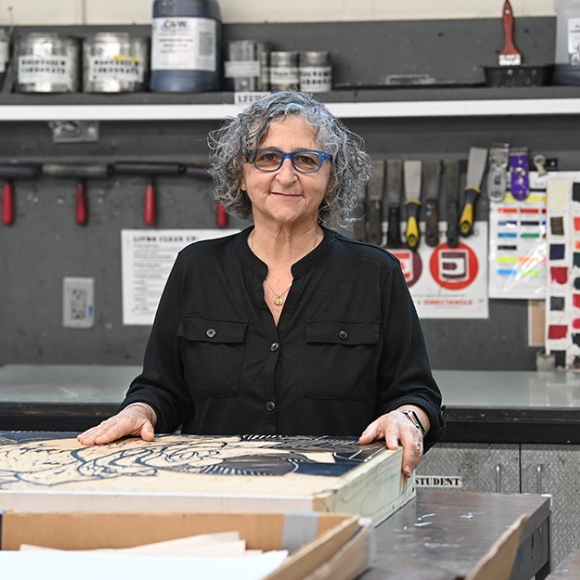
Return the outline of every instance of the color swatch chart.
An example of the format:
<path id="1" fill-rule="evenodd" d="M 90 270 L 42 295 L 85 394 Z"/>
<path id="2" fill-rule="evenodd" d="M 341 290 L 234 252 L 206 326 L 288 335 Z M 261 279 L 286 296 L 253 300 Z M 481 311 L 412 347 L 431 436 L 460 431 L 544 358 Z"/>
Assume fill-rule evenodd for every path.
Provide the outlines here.
<path id="1" fill-rule="evenodd" d="M 548 176 L 539 177 L 537 172 L 529 172 L 530 191 L 525 200 L 518 201 L 508 192 L 501 202 L 490 202 L 489 222 L 490 226 L 489 249 L 489 298 L 528 299 L 544 299 L 546 291 L 546 270 L 547 254 L 546 231 L 546 188 Z"/>
<path id="2" fill-rule="evenodd" d="M 550 354 L 564 354 L 567 370 L 580 370 L 580 173 L 560 173 L 550 179 L 547 186 L 548 252 L 548 273 L 546 303 L 546 352 Z"/>

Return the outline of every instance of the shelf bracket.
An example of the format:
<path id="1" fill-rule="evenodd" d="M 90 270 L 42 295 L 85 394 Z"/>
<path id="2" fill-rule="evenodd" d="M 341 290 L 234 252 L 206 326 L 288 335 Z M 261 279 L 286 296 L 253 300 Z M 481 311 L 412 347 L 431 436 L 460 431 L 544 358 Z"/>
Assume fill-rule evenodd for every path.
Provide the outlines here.
<path id="1" fill-rule="evenodd" d="M 52 131 L 52 137 L 53 143 L 86 143 L 98 141 L 99 133 L 99 125 L 97 121 L 52 121 L 47 123 Z"/>

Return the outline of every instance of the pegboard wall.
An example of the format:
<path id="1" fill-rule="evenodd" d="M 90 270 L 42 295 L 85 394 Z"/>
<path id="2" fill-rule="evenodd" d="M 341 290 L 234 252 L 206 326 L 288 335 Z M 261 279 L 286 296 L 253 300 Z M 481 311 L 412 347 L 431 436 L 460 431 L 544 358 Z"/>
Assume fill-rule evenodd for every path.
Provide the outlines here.
<path id="1" fill-rule="evenodd" d="M 89 217 L 86 227 L 74 223 L 75 179 L 42 177 L 14 182 L 16 219 L 13 225 L 0 227 L 0 364 L 140 364 L 149 328 L 122 325 L 121 229 L 142 229 L 145 176 L 119 176 L 87 180 Z M 482 64 L 494 64 L 504 41 L 500 20 L 455 21 L 234 25 L 224 25 L 224 39 L 273 40 L 277 49 L 329 50 L 334 64 L 334 83 L 377 84 L 389 74 L 428 73 L 439 79 L 470 83 L 482 81 Z M 494 142 L 508 142 L 559 160 L 561 170 L 580 170 L 577 135 L 580 129 L 580 115 L 535 117 L 466 117 L 378 119 L 344 119 L 351 129 L 363 136 L 372 158 L 466 159 L 471 146 L 488 147 Z M 98 142 L 81 144 L 53 144 L 51 130 L 46 122 L 0 122 L 0 161 L 73 162 L 157 161 L 191 163 L 207 160 L 206 135 L 219 121 L 182 121 L 100 122 Z M 423 325 L 432 364 L 435 369 L 534 370 L 536 349 L 527 346 L 527 300 L 491 300 L 488 320 L 424 320 Z M 157 178 L 157 228 L 214 228 L 215 214 L 210 182 L 184 176 Z M 62 283 L 64 277 L 89 277 L 95 279 L 95 324 L 91 330 L 65 329 L 62 325 Z M 545 63 L 553 61 L 555 18 L 531 18 L 518 20 L 515 41 L 528 62 Z M 412 101 L 414 89 L 406 89 L 389 90 L 388 99 Z M 517 90 L 489 88 L 490 97 L 516 98 Z M 468 88 L 444 88 L 431 90 L 457 91 L 457 98 L 480 98 Z M 480 196 L 475 217 L 486 220 L 487 206 L 484 196 Z M 542 96 L 562 95 L 563 87 L 545 87 Z M 334 100 L 349 100 L 354 92 L 336 92 Z M 230 228 L 242 228 L 247 224 L 230 218 Z M 86 29 L 61 28 L 63 32 L 87 33 Z M 568 91 L 572 96 L 580 93 L 575 87 Z M 67 96 L 62 102 L 74 102 L 74 96 Z M 16 95 L 4 96 L 15 104 Z"/>

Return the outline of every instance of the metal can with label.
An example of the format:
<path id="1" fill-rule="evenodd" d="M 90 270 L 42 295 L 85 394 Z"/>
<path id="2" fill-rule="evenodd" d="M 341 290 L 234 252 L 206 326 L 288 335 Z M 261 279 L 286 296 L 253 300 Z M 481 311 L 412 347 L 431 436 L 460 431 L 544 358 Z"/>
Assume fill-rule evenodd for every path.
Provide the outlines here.
<path id="1" fill-rule="evenodd" d="M 261 55 L 261 83 L 264 88 L 263 91 L 268 91 L 271 89 L 270 80 L 270 51 L 264 51 Z"/>
<path id="2" fill-rule="evenodd" d="M 149 67 L 149 50 L 148 39 L 141 37 L 135 37 L 125 33 L 115 33 L 101 32 L 83 39 L 83 92 L 100 93 L 133 92 L 146 90 Z"/>
<path id="3" fill-rule="evenodd" d="M 330 54 L 325 51 L 308 51 L 300 53 L 299 80 L 300 90 L 311 93 L 324 92 L 332 91 L 332 74 L 330 60 Z"/>
<path id="4" fill-rule="evenodd" d="M 79 60 L 80 44 L 78 39 L 50 33 L 31 33 L 17 39 L 15 43 L 16 92 L 60 93 L 77 92 L 79 87 Z"/>
<path id="5" fill-rule="evenodd" d="M 151 76 L 150 87 L 152 91 L 167 92 L 202 92 L 219 90 L 221 83 L 221 58 L 220 54 L 221 38 L 221 21 L 219 5 L 216 0 L 155 0 L 153 4 L 153 13 L 151 51 Z"/>
<path id="6" fill-rule="evenodd" d="M 298 51 L 274 51 L 270 53 L 270 85 L 272 90 L 294 89 L 298 89 L 299 83 Z"/>
<path id="7" fill-rule="evenodd" d="M 227 90 L 239 92 L 250 91 L 267 91 L 269 87 L 269 80 L 267 71 L 263 71 L 265 62 L 267 67 L 269 47 L 268 43 L 254 40 L 236 40 L 227 43 L 224 64 L 224 74 Z"/>
<path id="8" fill-rule="evenodd" d="M 1 91 L 5 75 L 10 59 L 10 39 L 8 33 L 2 28 L 0 28 L 0 89 Z"/>

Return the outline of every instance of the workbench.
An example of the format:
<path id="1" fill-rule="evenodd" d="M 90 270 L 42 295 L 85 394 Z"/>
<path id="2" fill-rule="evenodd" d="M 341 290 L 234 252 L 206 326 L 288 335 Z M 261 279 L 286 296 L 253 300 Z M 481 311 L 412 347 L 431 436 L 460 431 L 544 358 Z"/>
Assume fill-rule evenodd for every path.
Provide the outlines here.
<path id="1" fill-rule="evenodd" d="M 552 528 L 554 541 L 553 560 L 558 564 L 570 551 L 580 547 L 580 532 L 577 525 L 580 509 L 578 466 L 580 455 L 580 375 L 568 372 L 484 371 L 437 371 L 433 372 L 443 394 L 447 431 L 443 441 L 425 456 L 417 472 L 429 485 L 435 475 L 443 486 L 461 480 L 460 491 L 553 494 Z M 130 382 L 141 370 L 139 366 L 39 365 L 6 365 L 0 368 L 0 430 L 79 432 L 98 423 L 116 412 Z"/>
<path id="2" fill-rule="evenodd" d="M 467 443 L 529 443 L 580 444 L 580 374 L 562 372 L 491 371 L 434 371 L 435 378 L 440 386 L 446 408 L 445 415 L 448 426 L 444 441 Z M 115 413 L 131 381 L 142 369 L 137 366 L 43 365 L 5 365 L 0 368 L 0 430 L 82 431 Z"/>

